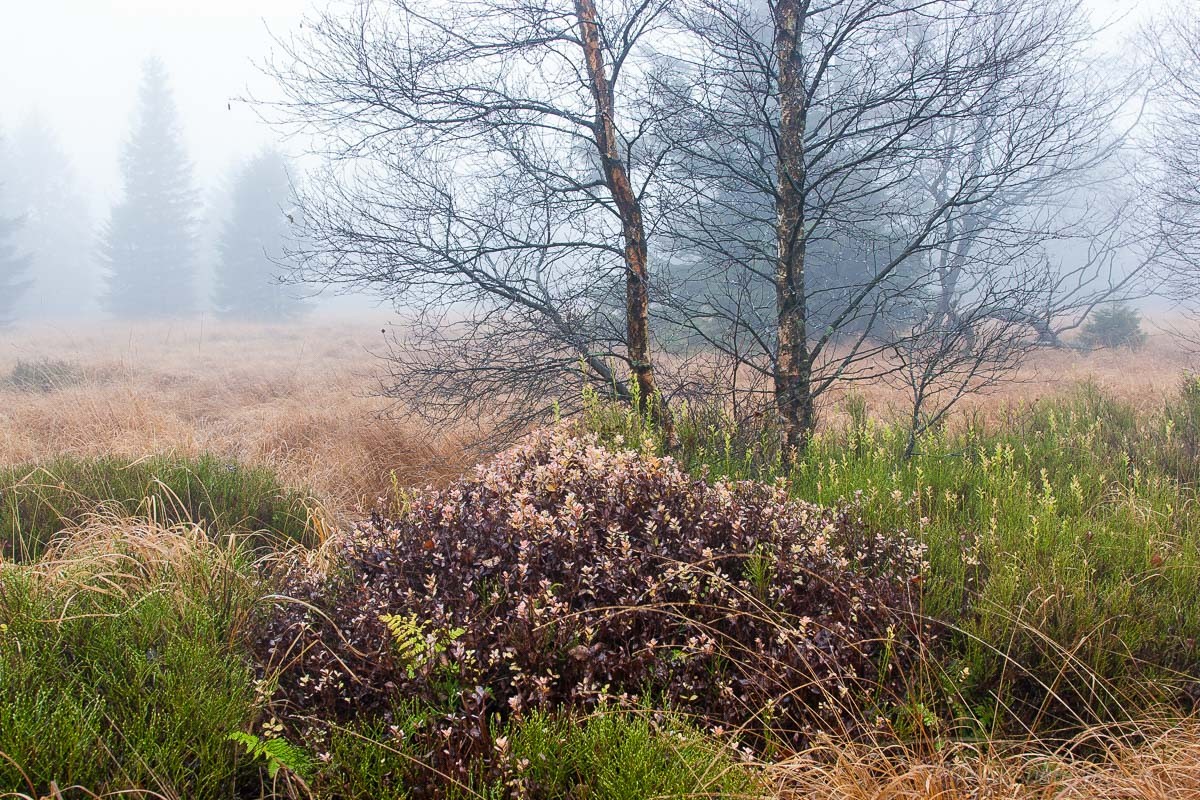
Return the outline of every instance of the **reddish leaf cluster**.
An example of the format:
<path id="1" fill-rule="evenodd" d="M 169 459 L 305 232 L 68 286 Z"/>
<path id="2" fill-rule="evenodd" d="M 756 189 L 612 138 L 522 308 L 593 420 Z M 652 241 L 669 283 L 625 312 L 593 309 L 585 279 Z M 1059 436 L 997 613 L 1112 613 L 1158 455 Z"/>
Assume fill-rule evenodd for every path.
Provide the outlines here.
<path id="1" fill-rule="evenodd" d="M 667 704 L 708 727 L 742 732 L 745 741 L 801 744 L 814 725 L 847 724 L 854 701 L 889 685 L 893 671 L 881 677 L 880 662 L 898 660 L 912 634 L 910 593 L 923 567 L 922 550 L 908 538 L 870 536 L 850 514 L 790 500 L 783 486 L 748 482 L 706 482 L 684 473 L 669 459 L 603 448 L 595 438 L 557 429 L 535 435 L 446 490 L 419 493 L 396 520 L 375 519 L 340 536 L 329 568 L 296 567 L 287 578 L 285 592 L 304 603 L 281 603 L 257 642 L 263 663 L 280 668 L 280 697 L 307 714 L 343 720 L 409 699 L 448 711 L 439 726 L 457 746 L 489 748 L 487 718 L 539 709 L 587 710 L 601 703 L 622 705 Z"/>

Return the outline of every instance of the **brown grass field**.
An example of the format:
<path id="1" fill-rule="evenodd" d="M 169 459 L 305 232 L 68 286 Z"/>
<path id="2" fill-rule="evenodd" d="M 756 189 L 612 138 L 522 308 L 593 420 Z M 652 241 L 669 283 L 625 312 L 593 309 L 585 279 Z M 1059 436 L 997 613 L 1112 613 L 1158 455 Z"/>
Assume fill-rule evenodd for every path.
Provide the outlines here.
<path id="1" fill-rule="evenodd" d="M 389 403 L 373 394 L 376 360 L 368 350 L 383 344 L 378 320 L 316 320 L 300 328 L 217 324 L 210 320 L 156 324 L 31 327 L 0 336 L 0 377 L 8 374 L 18 361 L 61 360 L 81 365 L 85 380 L 49 393 L 16 391 L 0 386 L 0 464 L 25 463 L 57 455 L 116 455 L 136 458 L 155 453 L 195 454 L 207 452 L 275 469 L 286 484 L 310 488 L 341 507 L 369 505 L 395 480 L 401 485 L 419 485 L 454 477 L 473 461 L 456 432 L 432 432 L 388 412 Z"/>
<path id="2" fill-rule="evenodd" d="M 61 360 L 81 365 L 86 380 L 51 393 L 17 392 L 0 384 L 0 464 L 25 463 L 61 454 L 141 457 L 152 453 L 213 454 L 274 468 L 284 482 L 316 491 L 338 507 L 367 507 L 396 481 L 402 486 L 444 482 L 475 462 L 478 454 L 465 446 L 479 429 L 429 430 L 376 394 L 383 317 L 319 317 L 299 326 L 256 326 L 199 319 L 172 323 L 56 325 L 31 326 L 0 334 L 0 377 L 7 375 L 18 361 Z M 1167 334 L 1155 333 L 1142 351 L 1043 352 L 1012 381 L 961 404 L 959 413 L 994 416 L 1087 379 L 1146 408 L 1157 406 L 1176 386 L 1190 354 Z M 886 418 L 902 412 L 904 400 L 895 387 L 857 385 L 872 412 Z M 836 395 L 826 403 L 825 419 L 838 419 Z"/>
<path id="3" fill-rule="evenodd" d="M 81 365 L 85 380 L 50 392 L 20 391 L 0 384 L 0 465 L 34 462 L 58 455 L 118 455 L 136 458 L 157 453 L 212 453 L 274 468 L 285 483 L 315 490 L 333 506 L 349 510 L 369 507 L 392 486 L 445 482 L 471 465 L 478 455 L 465 445 L 473 430 L 428 430 L 399 414 L 374 393 L 378 362 L 371 349 L 382 349 L 381 318 L 321 317 L 297 327 L 246 326 L 199 320 L 156 324 L 28 327 L 0 334 L 0 381 L 20 361 L 60 359 Z M 1200 798 L 1200 728 L 1193 722 L 1119 732 L 1096 732 L 1086 748 L 1105 757 L 1082 759 L 1067 749 L 1040 751 L 1036 744 L 1006 749 L 1002 744 L 945 751 L 852 747 L 836 743 L 766 769 L 779 798 L 826 800 L 934 800 L 1136 798 Z M 1020 404 L 1088 380 L 1147 409 L 1160 406 L 1191 362 L 1187 350 L 1159 331 L 1140 352 L 1044 352 L 1023 369 L 1018 380 L 964 404 L 964 411 L 999 417 Z M 885 417 L 903 404 L 896 391 L 877 386 L 863 392 L 871 410 Z"/>

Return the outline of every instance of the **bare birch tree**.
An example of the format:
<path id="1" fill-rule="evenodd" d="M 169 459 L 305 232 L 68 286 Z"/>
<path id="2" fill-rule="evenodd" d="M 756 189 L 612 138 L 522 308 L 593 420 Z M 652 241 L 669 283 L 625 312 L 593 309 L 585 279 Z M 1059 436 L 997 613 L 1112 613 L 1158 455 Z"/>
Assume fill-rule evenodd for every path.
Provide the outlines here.
<path id="1" fill-rule="evenodd" d="M 303 33 L 280 43 L 283 55 L 271 65 L 287 95 L 275 116 L 318 141 L 326 162 L 301 199 L 311 245 L 301 253 L 303 279 L 372 289 L 412 315 L 411 324 L 396 342 L 389 392 L 437 416 L 492 409 L 502 399 L 517 427 L 543 417 L 552 406 L 578 400 L 581 378 L 615 397 L 654 409 L 662 425 L 670 425 L 655 372 L 649 314 L 649 204 L 657 166 L 643 135 L 655 110 L 638 102 L 649 63 L 642 55 L 644 38 L 664 21 L 666 0 L 450 0 L 436 4 L 403 0 L 361 0 L 336 6 L 304 24 Z"/>
<path id="2" fill-rule="evenodd" d="M 1157 162 L 1157 169 L 1150 170 L 1146 189 L 1153 202 L 1155 231 L 1167 252 L 1164 287 L 1165 293 L 1194 312 L 1200 300 L 1200 12 L 1186 2 L 1167 6 L 1160 23 L 1146 33 L 1160 83 L 1150 140 Z"/>
<path id="3" fill-rule="evenodd" d="M 675 16 L 700 45 L 671 52 L 678 68 L 664 75 L 659 90 L 680 123 L 664 131 L 675 184 L 670 231 L 677 262 L 668 303 L 673 321 L 769 382 L 786 451 L 802 451 L 817 422 L 817 399 L 833 385 L 887 378 L 912 367 L 899 353 L 950 353 L 928 337 L 944 338 L 951 319 L 993 329 L 954 339 L 1007 346 L 1013 336 L 1043 342 L 1059 319 L 1064 288 L 1078 278 L 1072 306 L 1112 295 L 1121 281 L 1093 285 L 1095 270 L 1068 265 L 1064 271 L 1042 252 L 1048 242 L 1068 236 L 1048 209 L 1112 153 L 1121 136 L 1112 127 L 1128 87 L 1100 79 L 1083 52 L 1090 37 L 1077 4 L 1063 0 L 835 0 L 819 4 L 801 0 L 696 0 L 677 9 Z M 977 353 L 953 362 L 990 369 L 1012 359 Z M 1037 280 L 1016 280 L 1038 269 Z M 930 317 L 940 302 L 942 320 Z"/>

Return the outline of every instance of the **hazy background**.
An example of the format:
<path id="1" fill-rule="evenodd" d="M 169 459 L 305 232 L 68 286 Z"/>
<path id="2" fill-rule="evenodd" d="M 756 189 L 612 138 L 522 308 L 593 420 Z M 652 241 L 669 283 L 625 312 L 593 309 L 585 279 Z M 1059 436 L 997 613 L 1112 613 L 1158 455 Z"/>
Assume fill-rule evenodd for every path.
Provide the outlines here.
<path id="1" fill-rule="evenodd" d="M 182 123 L 184 144 L 194 166 L 194 177 L 204 204 L 200 266 L 202 282 L 212 260 L 208 234 L 216 225 L 231 170 L 264 146 L 278 146 L 286 155 L 299 156 L 298 147 L 288 147 L 240 96 L 271 97 L 274 85 L 255 66 L 270 55 L 273 35 L 286 36 L 300 24 L 304 14 L 327 3 L 321 0 L 0 0 L 0 136 L 9 139 L 32 120 L 58 140 L 62 156 L 75 174 L 87 221 L 81 228 L 96 233 L 121 190 L 118 165 L 119 149 L 129 133 L 142 66 L 147 57 L 158 56 L 166 65 Z M 1129 38 L 1141 21 L 1163 5 L 1165 0 L 1087 0 L 1096 22 L 1109 26 L 1101 40 L 1115 58 L 1134 54 Z"/>
<path id="2" fill-rule="evenodd" d="M 184 128 L 184 137 L 203 188 L 207 188 L 240 159 L 276 139 L 248 105 L 229 102 L 250 88 L 260 91 L 271 87 L 253 65 L 271 49 L 270 31 L 285 33 L 298 24 L 308 4 L 299 0 L 54 0 L 32 3 L 4 0 L 0 35 L 0 126 L 9 131 L 29 114 L 38 114 L 58 135 L 98 205 L 113 198 L 119 189 L 117 152 L 128 131 L 144 59 L 157 54 L 167 65 Z"/>

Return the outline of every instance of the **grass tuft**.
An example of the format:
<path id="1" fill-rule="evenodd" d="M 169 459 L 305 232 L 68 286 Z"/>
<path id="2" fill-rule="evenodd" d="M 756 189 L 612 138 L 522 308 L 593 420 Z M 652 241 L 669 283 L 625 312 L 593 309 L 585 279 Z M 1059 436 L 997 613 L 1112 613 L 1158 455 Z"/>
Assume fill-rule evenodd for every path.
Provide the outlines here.
<path id="1" fill-rule="evenodd" d="M 163 456 L 140 459 L 62 457 L 40 464 L 0 468 L 0 558 L 25 562 L 36 559 L 62 534 L 84 525 L 95 515 L 147 517 L 166 527 L 182 523 L 196 524 L 216 539 L 231 534 L 253 533 L 264 544 L 274 541 L 314 543 L 321 535 L 321 511 L 317 502 L 308 494 L 282 487 L 271 471 L 206 456 L 190 459 Z"/>
<path id="2" fill-rule="evenodd" d="M 113 519 L 51 549 L 35 564 L 0 564 L 0 723 L 0 786 L 41 797 L 56 787 L 79 786 L 95 794 L 146 789 L 167 797 L 232 797 L 257 770 L 242 761 L 227 734 L 248 724 L 254 711 L 255 687 L 252 670 L 237 644 L 260 589 L 243 550 L 233 542 L 219 546 L 197 527 L 165 528 L 151 523 Z"/>
<path id="3" fill-rule="evenodd" d="M 649 798 L 764 798 L 771 793 L 760 769 L 720 741 L 703 735 L 680 719 L 664 712 L 621 712 L 601 710 L 582 718 L 538 712 L 493 728 L 490 736 L 504 757 L 487 772 L 477 771 L 465 780 L 430 774 L 429 756 L 404 740 L 405 718 L 400 714 L 393 726 L 367 723 L 356 728 L 337 727 L 330 732 L 328 757 L 315 785 L 318 795 L 360 800 L 402 795 L 403 786 L 433 785 L 432 796 L 456 800 L 475 798 L 589 798 L 593 800 L 643 800 Z"/>

